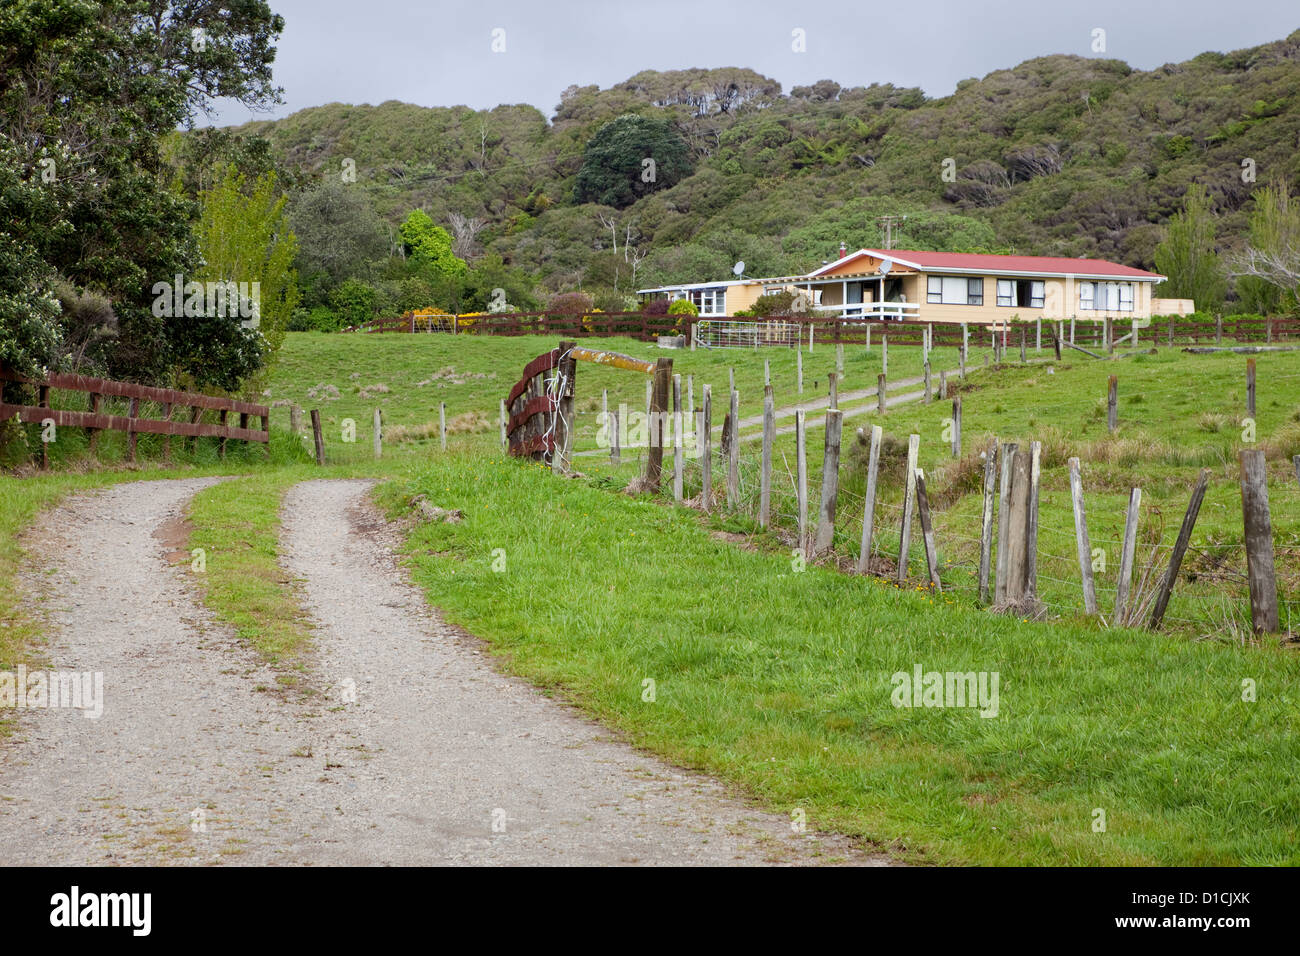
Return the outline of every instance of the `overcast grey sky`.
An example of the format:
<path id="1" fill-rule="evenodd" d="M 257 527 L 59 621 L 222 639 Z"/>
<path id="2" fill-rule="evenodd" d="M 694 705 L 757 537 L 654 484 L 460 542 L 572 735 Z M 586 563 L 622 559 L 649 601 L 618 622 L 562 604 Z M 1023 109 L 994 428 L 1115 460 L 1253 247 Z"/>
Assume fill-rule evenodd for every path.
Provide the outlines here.
<path id="1" fill-rule="evenodd" d="M 569 84 L 611 86 L 644 69 L 746 66 L 781 82 L 783 90 L 827 77 L 846 87 L 881 82 L 922 87 L 930 96 L 948 95 L 959 81 L 1053 52 L 1112 57 L 1146 70 L 1209 50 L 1228 51 L 1282 38 L 1300 26 L 1300 4 L 1293 0 L 988 0 L 891 3 L 769 0 L 643 0 L 636 2 L 573 0 L 482 0 L 464 5 L 412 0 L 271 0 L 271 6 L 287 20 L 273 72 L 286 102 L 271 114 L 254 115 L 238 104 L 223 104 L 213 121 L 222 126 L 332 102 L 377 104 L 392 99 L 428 106 L 466 105 L 482 109 L 505 103 L 531 103 L 550 117 L 562 91 Z M 1093 53 L 1093 30 L 1105 29 L 1106 53 Z M 792 50 L 794 30 L 806 31 L 806 53 Z M 504 52 L 493 52 L 493 30 L 504 30 Z"/>

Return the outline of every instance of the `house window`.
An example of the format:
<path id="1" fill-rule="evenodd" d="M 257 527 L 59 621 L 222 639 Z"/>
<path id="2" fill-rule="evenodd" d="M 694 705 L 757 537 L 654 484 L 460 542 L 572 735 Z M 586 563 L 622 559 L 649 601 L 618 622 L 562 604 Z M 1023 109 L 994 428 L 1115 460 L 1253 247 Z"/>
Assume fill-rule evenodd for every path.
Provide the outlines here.
<path id="1" fill-rule="evenodd" d="M 699 289 L 689 291 L 689 297 L 693 304 L 698 308 L 700 315 L 725 315 L 725 289 Z"/>
<path id="2" fill-rule="evenodd" d="M 1043 308 L 1045 300 L 1045 282 L 1040 280 L 1024 280 L 998 279 L 997 284 L 997 305 L 1002 307 Z"/>
<path id="3" fill-rule="evenodd" d="M 1130 312 L 1134 310 L 1134 283 L 1119 283 L 1085 282 L 1080 284 L 1080 310 L 1101 311 L 1121 311 Z"/>
<path id="4" fill-rule="evenodd" d="M 928 276 L 927 281 L 927 299 L 928 303 L 949 304 L 983 305 L 983 278 L 950 277 L 942 276 Z"/>

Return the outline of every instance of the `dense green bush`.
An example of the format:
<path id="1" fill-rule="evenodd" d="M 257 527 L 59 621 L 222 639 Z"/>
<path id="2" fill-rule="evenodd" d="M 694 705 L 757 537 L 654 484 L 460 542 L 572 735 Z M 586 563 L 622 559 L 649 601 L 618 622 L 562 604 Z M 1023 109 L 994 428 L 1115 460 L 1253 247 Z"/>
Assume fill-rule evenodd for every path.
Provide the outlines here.
<path id="1" fill-rule="evenodd" d="M 667 310 L 667 314 L 671 316 L 698 316 L 699 312 L 698 308 L 689 299 L 678 299 L 673 301 Z"/>

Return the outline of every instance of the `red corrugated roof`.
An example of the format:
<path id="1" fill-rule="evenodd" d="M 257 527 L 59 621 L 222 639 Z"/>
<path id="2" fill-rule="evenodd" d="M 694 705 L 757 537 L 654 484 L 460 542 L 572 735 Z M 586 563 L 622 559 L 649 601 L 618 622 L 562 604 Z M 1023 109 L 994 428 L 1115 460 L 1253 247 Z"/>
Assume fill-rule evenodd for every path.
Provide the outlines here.
<path id="1" fill-rule="evenodd" d="M 843 259 L 817 270 L 812 275 L 827 272 L 858 256 L 867 255 L 912 263 L 924 269 L 955 270 L 978 272 L 1015 272 L 1031 274 L 1066 274 L 1128 278 L 1159 279 L 1163 277 L 1158 274 L 1100 259 L 936 252 L 911 250 L 878 250 L 864 249 L 850 254 Z"/>

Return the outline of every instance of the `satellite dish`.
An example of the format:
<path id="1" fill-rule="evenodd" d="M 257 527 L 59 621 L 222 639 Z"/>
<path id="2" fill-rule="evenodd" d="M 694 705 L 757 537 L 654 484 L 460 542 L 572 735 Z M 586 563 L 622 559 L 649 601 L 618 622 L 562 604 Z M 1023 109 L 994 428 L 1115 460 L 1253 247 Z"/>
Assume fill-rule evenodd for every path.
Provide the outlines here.
<path id="1" fill-rule="evenodd" d="M 743 274 L 745 267 L 745 262 L 741 260 L 736 262 L 733 268 L 733 274 L 739 277 Z"/>
<path id="2" fill-rule="evenodd" d="M 892 262 L 888 259 L 883 259 L 877 269 L 878 273 L 883 276 L 887 275 L 890 271 L 892 267 Z"/>

